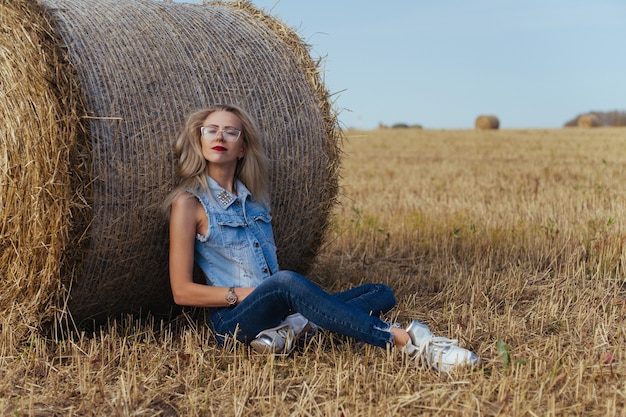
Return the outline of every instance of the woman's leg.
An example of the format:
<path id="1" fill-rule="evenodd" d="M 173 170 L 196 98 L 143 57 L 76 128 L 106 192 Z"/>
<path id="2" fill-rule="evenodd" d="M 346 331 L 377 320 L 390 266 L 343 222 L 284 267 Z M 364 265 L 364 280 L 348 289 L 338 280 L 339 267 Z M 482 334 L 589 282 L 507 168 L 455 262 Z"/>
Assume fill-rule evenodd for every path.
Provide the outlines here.
<path id="1" fill-rule="evenodd" d="M 381 284 L 364 284 L 339 293 L 334 294 L 334 296 L 366 313 L 373 315 L 377 317 L 390 311 L 396 304 L 396 300 L 392 290 L 388 286 Z"/>
<path id="2" fill-rule="evenodd" d="M 242 341 L 251 341 L 261 331 L 278 325 L 289 312 L 297 311 L 322 328 L 363 341 L 376 346 L 384 347 L 392 342 L 390 324 L 370 315 L 362 309 L 365 304 L 359 301 L 358 291 L 348 292 L 349 298 L 345 294 L 333 295 L 327 293 L 303 276 L 291 271 L 280 271 L 260 285 L 236 307 L 219 309 L 213 313 L 211 320 L 219 339 L 223 339 L 218 335 L 233 334 L 237 327 L 237 338 Z M 381 289 L 378 295 L 384 295 L 389 299 L 379 304 L 386 308 L 394 299 L 390 290 Z M 361 292 L 362 300 L 368 300 L 370 296 L 365 295 Z M 346 297 L 348 301 L 341 299 Z"/>

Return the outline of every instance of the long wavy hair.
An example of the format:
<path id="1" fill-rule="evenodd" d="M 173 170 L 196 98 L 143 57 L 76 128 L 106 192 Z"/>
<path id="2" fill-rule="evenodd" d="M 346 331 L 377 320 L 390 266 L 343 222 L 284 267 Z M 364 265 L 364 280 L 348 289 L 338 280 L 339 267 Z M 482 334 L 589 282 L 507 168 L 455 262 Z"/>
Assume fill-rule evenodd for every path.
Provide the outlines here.
<path id="1" fill-rule="evenodd" d="M 269 161 L 260 139 L 260 132 L 255 122 L 249 114 L 241 108 L 233 105 L 223 104 L 218 104 L 190 114 L 177 138 L 175 149 L 178 165 L 179 183 L 164 201 L 163 208 L 167 215 L 176 196 L 188 189 L 208 192 L 208 178 L 207 170 L 208 162 L 202 154 L 201 137 L 200 129 L 208 116 L 214 112 L 223 111 L 233 113 L 241 120 L 242 128 L 240 140 L 244 140 L 245 150 L 245 156 L 238 161 L 235 173 L 235 180 L 240 180 L 250 191 L 255 200 L 269 208 L 270 204 L 270 190 Z"/>

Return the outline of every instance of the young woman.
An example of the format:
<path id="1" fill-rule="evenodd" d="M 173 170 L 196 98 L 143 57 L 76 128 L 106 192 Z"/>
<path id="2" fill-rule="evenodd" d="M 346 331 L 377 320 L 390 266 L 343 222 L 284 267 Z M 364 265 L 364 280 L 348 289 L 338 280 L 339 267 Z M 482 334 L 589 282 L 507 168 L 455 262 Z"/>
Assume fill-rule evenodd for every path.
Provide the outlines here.
<path id="1" fill-rule="evenodd" d="M 289 353 L 296 338 L 319 327 L 380 347 L 395 346 L 411 357 L 418 357 L 432 367 L 445 372 L 459 365 L 476 365 L 480 361 L 475 354 L 458 346 L 455 340 L 434 337 L 426 325 L 414 320 L 407 329 L 378 318 L 395 306 L 395 296 L 387 285 L 367 284 L 336 294 L 329 294 L 303 276 L 294 272 L 279 269 L 271 223 L 269 193 L 269 162 L 264 152 L 255 123 L 243 109 L 230 105 L 216 105 L 190 115 L 176 142 L 179 167 L 180 183 L 165 202 L 170 221 L 170 282 L 175 302 L 180 305 L 211 308 L 210 322 L 219 342 L 223 344 L 226 337 L 233 337 L 260 352 Z M 195 283 L 193 279 L 194 261 L 200 267 L 206 278 L 207 285 Z"/>

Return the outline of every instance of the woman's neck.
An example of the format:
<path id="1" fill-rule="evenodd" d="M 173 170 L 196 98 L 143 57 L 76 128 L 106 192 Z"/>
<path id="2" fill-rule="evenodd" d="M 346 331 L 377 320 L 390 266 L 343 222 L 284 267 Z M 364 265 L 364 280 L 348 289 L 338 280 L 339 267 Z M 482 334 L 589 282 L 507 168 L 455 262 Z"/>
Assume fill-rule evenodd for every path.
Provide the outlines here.
<path id="1" fill-rule="evenodd" d="M 232 193 L 236 195 L 234 174 L 234 170 L 225 170 L 214 167 L 210 169 L 207 166 L 207 172 L 210 177 L 215 181 L 216 181 L 219 186 Z"/>

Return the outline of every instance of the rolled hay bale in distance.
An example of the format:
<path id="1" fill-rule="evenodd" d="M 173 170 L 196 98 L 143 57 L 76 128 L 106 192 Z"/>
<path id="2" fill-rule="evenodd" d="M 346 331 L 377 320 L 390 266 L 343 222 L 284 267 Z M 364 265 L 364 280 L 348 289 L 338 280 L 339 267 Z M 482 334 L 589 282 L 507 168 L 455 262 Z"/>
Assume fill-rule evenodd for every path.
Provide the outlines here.
<path id="1" fill-rule="evenodd" d="M 577 124 L 578 127 L 586 128 L 597 127 L 601 126 L 601 122 L 599 117 L 597 115 L 593 114 L 586 114 L 578 117 Z"/>
<path id="2" fill-rule="evenodd" d="M 187 114 L 214 103 L 233 103 L 247 109 L 259 122 L 272 167 L 273 218 L 281 268 L 307 272 L 319 248 L 337 195 L 340 134 L 327 92 L 306 46 L 298 35 L 282 23 L 245 2 L 214 2 L 204 5 L 166 3 L 148 0 L 121 2 L 114 0 L 0 0 L 3 36 L 0 40 L 1 115 L 4 126 L 0 146 L 0 236 L 2 331 L 21 325 L 24 330 L 39 328 L 68 312 L 74 322 L 99 321 L 120 313 L 144 311 L 165 312 L 172 306 L 167 273 L 167 226 L 158 209 L 176 179 L 173 144 Z"/>
<path id="3" fill-rule="evenodd" d="M 492 115 L 481 115 L 476 118 L 475 123 L 475 128 L 478 129 L 488 130 L 495 129 L 499 129 L 500 124 L 499 120 L 496 116 Z"/>

